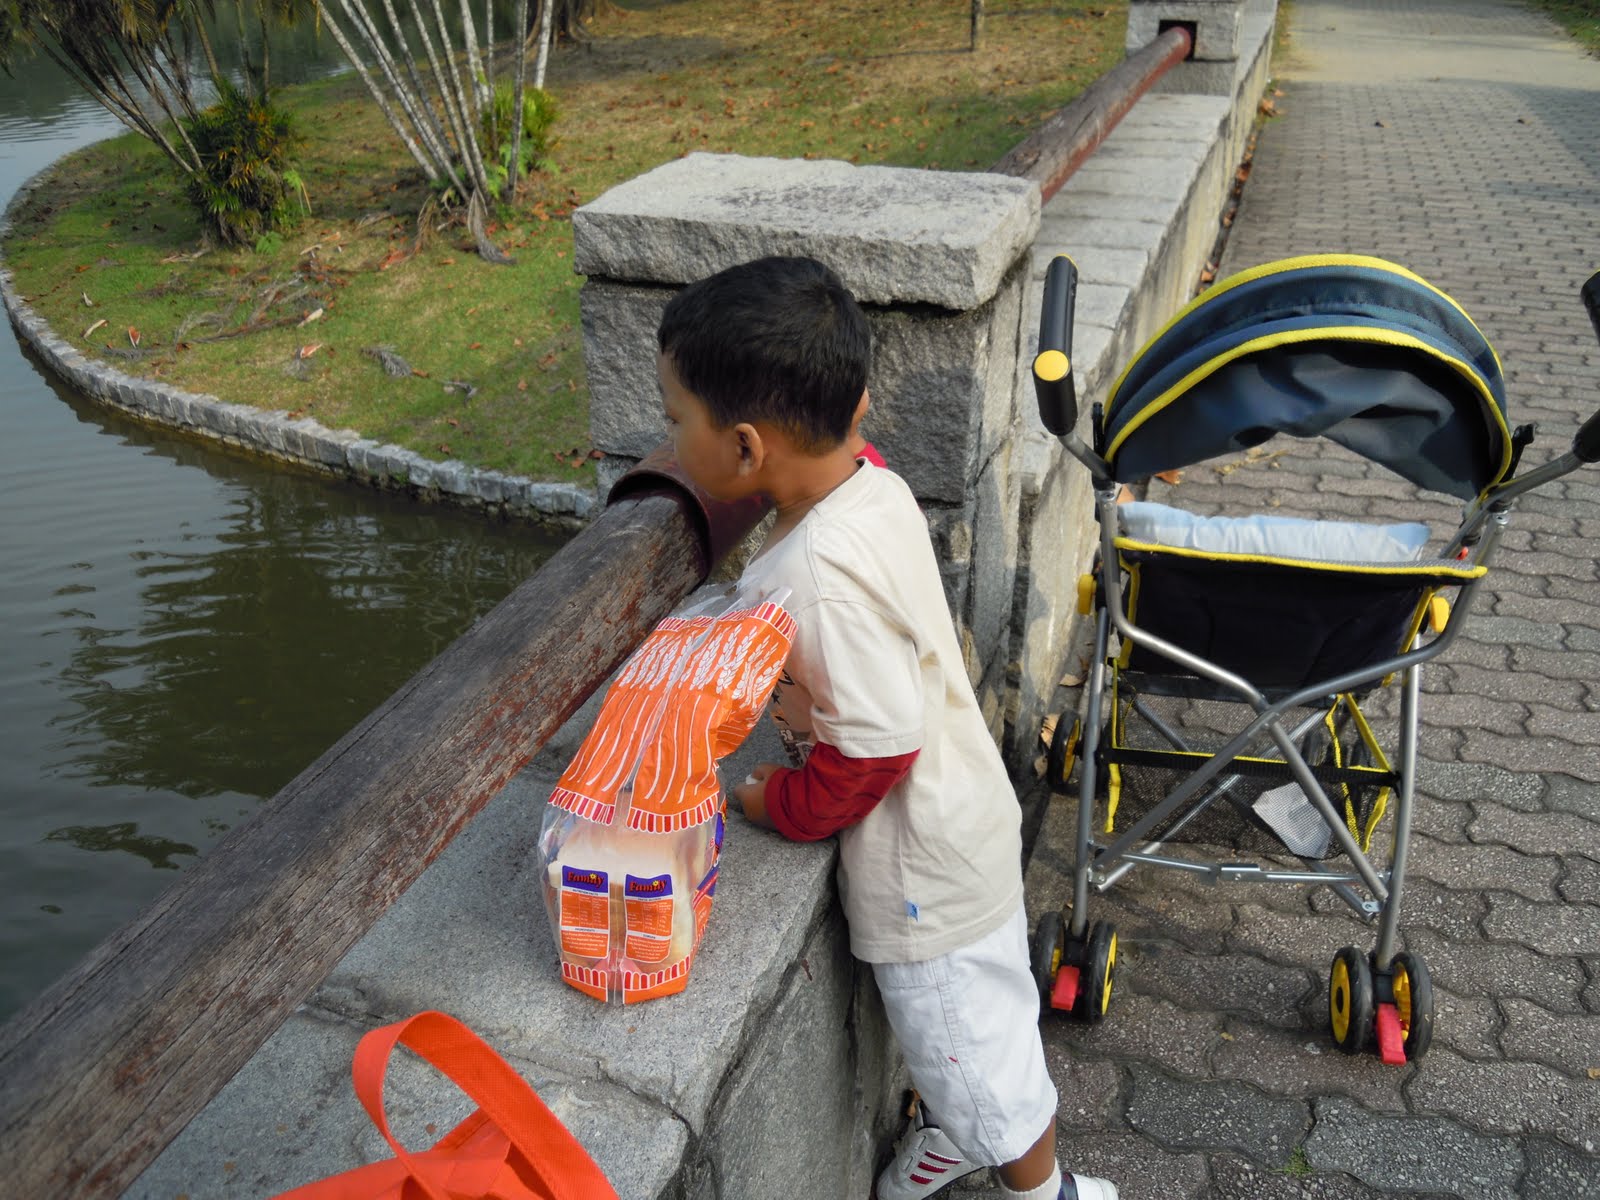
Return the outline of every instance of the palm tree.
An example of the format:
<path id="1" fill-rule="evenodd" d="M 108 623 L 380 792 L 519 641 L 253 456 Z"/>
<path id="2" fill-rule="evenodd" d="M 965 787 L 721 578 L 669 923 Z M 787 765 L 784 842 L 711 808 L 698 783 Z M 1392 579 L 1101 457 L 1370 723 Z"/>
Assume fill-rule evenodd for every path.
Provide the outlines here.
<path id="1" fill-rule="evenodd" d="M 511 261 L 488 238 L 485 227 L 489 201 L 499 195 L 513 196 L 522 155 L 525 54 L 516 55 L 510 130 L 495 129 L 493 58 L 482 49 L 492 46 L 492 2 L 485 3 L 482 39 L 467 0 L 458 0 L 460 52 L 442 0 L 316 0 L 321 21 L 357 73 L 401 144 L 447 203 L 461 202 L 480 255 L 492 262 Z M 510 152 L 502 164 L 491 154 L 509 135 Z M 520 0 L 517 21 L 525 22 L 526 0 Z"/>
<path id="2" fill-rule="evenodd" d="M 267 100 L 271 77 L 266 33 L 269 20 L 290 21 L 314 8 L 316 0 L 235 0 L 243 68 L 237 83 L 220 68 L 206 25 L 217 18 L 214 0 L 0 0 L 0 67 L 9 71 L 19 50 L 32 50 L 50 59 L 109 112 L 160 149 L 194 195 L 204 191 L 216 168 L 194 135 L 206 108 L 198 99 L 191 64 L 203 56 L 210 85 L 219 96 L 241 95 L 252 112 L 274 115 Z M 251 38 L 259 40 L 252 54 Z"/>

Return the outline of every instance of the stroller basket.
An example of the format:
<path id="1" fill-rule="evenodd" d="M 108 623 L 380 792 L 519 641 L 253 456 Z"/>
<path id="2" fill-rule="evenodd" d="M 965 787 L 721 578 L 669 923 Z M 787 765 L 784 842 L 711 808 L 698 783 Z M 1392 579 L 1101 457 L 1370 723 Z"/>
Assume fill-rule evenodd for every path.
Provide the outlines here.
<path id="1" fill-rule="evenodd" d="M 1414 797 L 1423 664 L 1446 650 L 1460 630 L 1519 495 L 1600 458 L 1600 413 L 1584 424 L 1567 452 L 1519 477 L 1518 462 L 1534 431 L 1508 426 L 1500 361 L 1475 324 L 1450 298 L 1408 270 L 1376 258 L 1327 254 L 1272 262 L 1224 280 L 1189 304 L 1135 356 L 1092 417 L 1090 445 L 1079 439 L 1069 356 L 1075 269 L 1065 256 L 1050 264 L 1034 375 L 1043 423 L 1092 474 L 1100 539 L 1093 572 L 1079 584 L 1096 640 L 1078 722 L 1059 722 L 1048 759 L 1051 785 L 1063 791 L 1080 763 L 1072 900 L 1058 913 L 1046 913 L 1035 932 L 1034 967 L 1044 1001 L 1092 1021 L 1108 1010 L 1118 945 L 1109 921 L 1089 922 L 1087 897 L 1143 866 L 1199 873 L 1214 882 L 1257 881 L 1327 887 L 1379 928 L 1373 952 L 1341 948 L 1329 973 L 1329 1019 L 1336 1045 L 1354 1054 L 1375 1038 L 1386 1062 L 1417 1060 L 1431 1041 L 1433 999 L 1426 964 L 1396 947 Z M 1275 436 L 1328 439 L 1419 487 L 1465 501 L 1460 525 L 1436 556 L 1423 557 L 1427 527 L 1257 515 L 1202 516 L 1127 498 L 1123 484 L 1258 446 Z M 1600 273 L 1582 288 L 1600 334 Z M 1375 833 L 1393 808 L 1387 856 L 1374 852 Z M 1193 843 L 1181 857 L 1166 848 L 1180 837 Z M 1260 862 L 1240 861 L 1245 848 L 1267 856 Z"/>

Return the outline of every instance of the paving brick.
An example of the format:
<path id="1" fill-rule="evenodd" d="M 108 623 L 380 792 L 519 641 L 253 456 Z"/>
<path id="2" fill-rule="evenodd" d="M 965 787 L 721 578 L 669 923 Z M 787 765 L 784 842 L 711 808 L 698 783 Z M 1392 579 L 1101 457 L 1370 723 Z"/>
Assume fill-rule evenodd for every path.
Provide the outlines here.
<path id="1" fill-rule="evenodd" d="M 1046 1032 L 1044 1039 L 1047 1068 L 1059 1094 L 1058 1125 L 1064 1129 L 1102 1129 L 1113 1123 L 1115 1115 L 1120 1111 L 1122 1070 L 1117 1064 L 1107 1061 L 1083 1061 Z"/>
<path id="2" fill-rule="evenodd" d="M 1338 911 L 1325 914 L 1293 915 L 1266 910 L 1258 906 L 1242 904 L 1236 907 L 1237 922 L 1228 940 L 1230 946 L 1280 963 L 1304 967 L 1322 976 L 1339 947 L 1349 944 L 1361 944 L 1369 939 L 1365 927 L 1342 906 Z"/>
<path id="3" fill-rule="evenodd" d="M 1543 811 L 1546 782 L 1537 775 L 1510 771 L 1490 764 L 1447 763 L 1443 764 L 1422 764 L 1418 777 L 1418 788 L 1431 802 L 1484 802 L 1504 805 L 1520 811 Z"/>
<path id="4" fill-rule="evenodd" d="M 1443 725 L 1453 727 L 1491 730 L 1509 737 L 1516 737 L 1525 733 L 1528 714 L 1528 707 L 1521 703 L 1496 700 L 1470 693 L 1449 693 L 1432 697 L 1429 704 L 1427 728 Z"/>
<path id="5" fill-rule="evenodd" d="M 1472 939 L 1481 936 L 1481 921 L 1489 909 L 1486 899 L 1468 887 L 1455 885 L 1443 886 L 1433 881 L 1430 874 L 1409 873 L 1402 901 L 1400 917 L 1402 928 L 1409 930 L 1427 928 L 1443 936 L 1458 940 Z M 1472 849 L 1462 848 L 1465 854 L 1471 855 Z"/>
<path id="6" fill-rule="evenodd" d="M 1584 711 L 1584 700 L 1587 693 L 1587 685 L 1577 680 L 1554 680 L 1533 673 L 1488 669 L 1468 663 L 1452 661 L 1446 669 L 1448 673 L 1447 682 L 1449 691 L 1526 704 L 1535 702 L 1573 711 Z M 1429 708 L 1424 716 L 1430 720 L 1433 712 Z"/>
<path id="7" fill-rule="evenodd" d="M 1202 1200 L 1209 1195 L 1209 1174 L 1204 1156 L 1198 1153 L 1176 1153 L 1134 1135 L 1104 1132 L 1086 1135 L 1057 1134 L 1058 1157 L 1064 1168 L 1086 1174 L 1115 1178 L 1122 1200 Z"/>
<path id="8" fill-rule="evenodd" d="M 1402 1088 L 1411 1072 L 1389 1069 L 1374 1055 L 1345 1055 L 1334 1045 L 1327 1029 L 1326 984 L 1322 985 L 1312 1025 L 1291 1031 L 1241 1020 L 1228 1022 L 1227 1038 L 1219 1043 L 1212 1056 L 1216 1077 L 1248 1083 L 1268 1094 L 1293 1098 L 1341 1093 L 1375 1111 L 1405 1112 Z"/>
<path id="9" fill-rule="evenodd" d="M 1223 1017 L 1209 1007 L 1204 996 L 1190 996 L 1190 1008 L 1158 998 L 1117 989 L 1111 1014 L 1092 1026 L 1046 1015 L 1043 1025 L 1047 1041 L 1070 1048 L 1081 1058 L 1109 1058 L 1121 1063 L 1145 1061 L 1174 1074 L 1195 1079 L 1208 1073 L 1207 1055 L 1217 1043 Z"/>
<path id="10" fill-rule="evenodd" d="M 1470 1061 L 1442 1048 L 1426 1056 L 1425 1065 L 1407 1089 L 1409 1097 L 1418 1105 L 1450 1116 L 1475 1130 L 1502 1135 L 1544 1134 L 1580 1148 L 1600 1131 L 1600 1080 L 1573 1077 L 1539 1064 L 1507 1061 Z"/>
<path id="11" fill-rule="evenodd" d="M 1194 953 L 1184 947 L 1154 943 L 1144 947 L 1136 968 L 1123 970 L 1121 986 L 1168 1000 L 1181 1008 L 1201 1007 L 1222 1014 L 1246 1016 L 1266 1024 L 1297 1029 L 1301 1023 L 1300 1008 L 1309 995 L 1321 992 L 1321 984 L 1307 968 L 1279 966 L 1249 955 L 1235 954 L 1211 955 Z"/>
<path id="12" fill-rule="evenodd" d="M 1576 815 L 1600 823 L 1600 786 L 1557 773 L 1547 777 L 1541 798 L 1544 806 L 1551 811 Z M 1596 843 L 1592 840 L 1587 843 L 1579 842 L 1573 848 L 1592 853 Z M 1600 834 L 1600 824 L 1595 833 Z"/>
<path id="13" fill-rule="evenodd" d="M 1407 949 L 1422 955 L 1434 980 L 1453 993 L 1466 996 L 1479 995 L 1496 998 L 1514 996 L 1528 999 L 1554 1011 L 1577 1014 L 1586 1006 L 1581 997 L 1589 980 L 1580 964 L 1572 958 L 1548 959 L 1523 946 L 1488 942 L 1460 942 L 1444 938 L 1428 929 L 1408 931 L 1404 940 Z"/>
<path id="14" fill-rule="evenodd" d="M 1585 745 L 1600 744 L 1600 715 L 1585 710 L 1565 711 L 1540 704 L 1535 704 L 1530 707 L 1530 714 L 1527 723 L 1527 733 L 1537 737 L 1555 737 L 1574 744 Z"/>
<path id="15" fill-rule="evenodd" d="M 1473 924 L 1483 916 L 1482 899 L 1467 894 L 1481 890 L 1508 889 L 1534 900 L 1554 901 L 1557 897 L 1555 885 L 1563 866 L 1557 857 L 1531 855 L 1502 846 L 1479 844 L 1468 846 L 1443 842 L 1424 835 L 1412 839 L 1411 871 L 1449 890 L 1437 899 L 1446 905 L 1453 900 L 1468 906 Z"/>
<path id="16" fill-rule="evenodd" d="M 1504 893 L 1491 893 L 1488 897 L 1489 911 L 1483 922 L 1485 935 L 1498 940 L 1518 942 L 1546 955 L 1576 955 L 1600 945 L 1600 907 L 1583 904 L 1561 903 L 1539 903 Z"/>
<path id="17" fill-rule="evenodd" d="M 1213 1095 L 1180 1095 L 1207 1082 L 1144 1064 L 1128 1100 L 1132 1133 L 1081 1133 L 1121 1185 L 1118 1137 L 1155 1154 L 1143 1162 L 1164 1169 L 1165 1137 L 1187 1121 L 1184 1155 L 1208 1154 L 1211 1178 L 1200 1191 L 1184 1168 L 1159 1182 L 1137 1170 L 1123 1200 L 1371 1200 L 1378 1196 L 1585 1200 L 1600 1193 L 1593 1090 L 1584 1061 L 1600 1027 L 1600 951 L 1574 952 L 1574 936 L 1600 944 L 1593 922 L 1600 878 L 1600 471 L 1584 471 L 1521 499 L 1460 637 L 1425 673 L 1412 877 L 1401 918 L 1401 942 L 1427 959 L 1435 981 L 1435 1049 L 1420 1066 L 1395 1071 L 1330 1052 L 1323 1027 L 1328 959 L 1339 944 L 1371 948 L 1377 934 L 1326 890 L 1209 888 L 1190 878 L 1141 872 L 1106 912 L 1128 904 L 1137 929 L 1122 987 L 1193 1015 L 1223 1014 L 1208 1062 L 1226 1112 L 1268 1099 L 1313 1101 L 1316 1122 L 1304 1140 L 1311 1173 L 1293 1176 L 1204 1123 Z M 1460 301 L 1503 355 L 1512 420 L 1541 422 L 1528 465 L 1549 461 L 1596 403 L 1600 356 L 1575 292 L 1590 265 L 1571 253 L 1572 230 L 1591 227 L 1598 180 L 1593 63 L 1572 58 L 1584 83 L 1570 87 L 1549 74 L 1563 60 L 1544 16 L 1497 0 L 1299 0 L 1289 15 L 1295 54 L 1282 65 L 1280 116 L 1260 129 L 1253 169 L 1222 257 L 1222 274 L 1291 254 L 1344 247 L 1388 257 L 1417 271 Z M 1349 451 L 1310 440 L 1277 438 L 1253 462 L 1240 455 L 1188 470 L 1177 488 L 1152 482 L 1149 497 L 1206 513 L 1239 507 L 1370 520 L 1426 519 L 1437 541 L 1456 525 L 1460 504 L 1400 483 Z M 1495 47 L 1494 72 L 1537 60 L 1534 76 L 1523 83 L 1474 78 L 1462 39 Z M 1301 981 L 1298 1001 L 1248 997 L 1256 979 Z M 1372 703 L 1374 717 L 1395 711 L 1389 696 Z M 1210 1010 L 1189 1007 L 1209 988 Z"/>
<path id="18" fill-rule="evenodd" d="M 1600 825 L 1579 815 L 1566 812 L 1517 812 L 1483 805 L 1467 830 L 1476 842 L 1503 844 L 1527 854 L 1542 855 L 1560 855 L 1570 849 L 1593 848 L 1600 839 Z"/>
<path id="19" fill-rule="evenodd" d="M 1521 1200 L 1600 1200 L 1600 1154 L 1595 1154 L 1596 1146 L 1588 1141 L 1584 1151 L 1580 1152 L 1552 1140 L 1534 1138 L 1527 1140 L 1525 1151 L 1528 1165 L 1519 1193 Z"/>
<path id="20" fill-rule="evenodd" d="M 1390 1191 L 1414 1192 L 1423 1191 L 1463 1197 L 1516 1199 L 1515 1186 L 1524 1168 L 1522 1150 L 1510 1139 L 1483 1135 L 1455 1121 L 1439 1117 L 1388 1119 L 1367 1112 L 1349 1101 L 1335 1098 L 1319 1101 L 1314 1107 L 1315 1123 L 1305 1145 L 1307 1159 L 1315 1169 L 1344 1171 L 1371 1185 Z"/>
<path id="21" fill-rule="evenodd" d="M 1565 597 L 1542 599 L 1512 593 L 1504 593 L 1497 600 L 1494 611 L 1499 616 L 1525 617 L 1546 624 L 1579 624 L 1591 627 L 1600 627 L 1600 606 Z"/>
<path id="22" fill-rule="evenodd" d="M 1219 1155 L 1212 1158 L 1212 1173 L 1215 1189 L 1210 1195 L 1215 1200 L 1393 1200 L 1394 1193 L 1372 1189 L 1343 1174 L 1294 1173 L 1259 1168 L 1245 1160 Z"/>
<path id="23" fill-rule="evenodd" d="M 1463 1057 L 1473 1059 L 1502 1057 L 1500 1034 L 1504 1023 L 1502 1010 L 1493 997 L 1478 995 L 1466 996 L 1441 987 L 1435 979 L 1434 986 L 1435 1010 L 1434 1045 L 1449 1047 Z"/>
<path id="24" fill-rule="evenodd" d="M 1587 1077 L 1590 1070 L 1600 1070 L 1600 1023 L 1589 1015 L 1575 1016 L 1552 1013 L 1532 1003 L 1515 998 L 1506 998 L 1501 1004 L 1506 1019 L 1501 1039 L 1504 1052 L 1510 1058 L 1534 1061 L 1576 1077 Z"/>
<path id="25" fill-rule="evenodd" d="M 1600 782 L 1600 748 L 1589 746 L 1577 746 L 1570 742 L 1550 737 L 1508 737 L 1489 730 L 1464 730 L 1458 752 L 1463 761 L 1502 764 L 1529 772 L 1559 769 L 1585 780 Z"/>
<path id="26" fill-rule="evenodd" d="M 1469 615 L 1465 633 L 1474 640 L 1510 644 L 1518 652 L 1524 647 L 1537 647 L 1553 651 L 1563 647 L 1563 636 L 1560 628 L 1522 617 L 1488 615 L 1479 609 Z"/>
<path id="27" fill-rule="evenodd" d="M 1186 1150 L 1212 1148 L 1235 1150 L 1267 1165 L 1284 1166 L 1310 1125 L 1310 1108 L 1303 1100 L 1269 1097 L 1254 1087 L 1223 1081 L 1178 1081 L 1145 1067 L 1132 1067 L 1133 1093 L 1125 1114 L 1131 1127 L 1169 1148 Z"/>
<path id="28" fill-rule="evenodd" d="M 1586 856 L 1574 854 L 1568 856 L 1563 865 L 1564 869 L 1558 884 L 1558 892 L 1562 899 L 1579 904 L 1600 905 L 1600 862 Z"/>

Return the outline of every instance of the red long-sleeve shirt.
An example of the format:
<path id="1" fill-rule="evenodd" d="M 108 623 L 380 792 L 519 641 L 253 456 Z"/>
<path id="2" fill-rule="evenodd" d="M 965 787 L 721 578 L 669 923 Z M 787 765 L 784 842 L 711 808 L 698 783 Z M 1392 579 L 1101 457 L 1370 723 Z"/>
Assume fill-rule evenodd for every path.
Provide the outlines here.
<path id="1" fill-rule="evenodd" d="M 768 777 L 763 793 L 768 817 L 783 836 L 796 841 L 819 841 L 864 819 L 908 771 L 919 752 L 879 758 L 849 758 L 827 744 L 817 743 L 801 769 L 781 768 Z"/>

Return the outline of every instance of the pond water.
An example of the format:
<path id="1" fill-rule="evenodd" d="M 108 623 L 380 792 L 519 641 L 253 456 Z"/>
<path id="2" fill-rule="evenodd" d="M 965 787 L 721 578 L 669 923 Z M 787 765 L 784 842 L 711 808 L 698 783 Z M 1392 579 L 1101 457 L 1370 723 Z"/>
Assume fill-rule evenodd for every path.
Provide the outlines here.
<path id="1" fill-rule="evenodd" d="M 55 382 L 3 321 L 0 340 L 0 738 L 0 1021 L 11 1015 L 159 892 L 232 826 L 243 820 L 542 563 L 558 543 L 547 533 L 326 480 L 133 422 Z M 117 122 L 47 64 L 35 60 L 0 78 L 0 207 L 24 180 L 69 150 L 121 131 Z M 299 32 L 274 60 L 278 78 L 334 70 L 333 49 Z"/>

